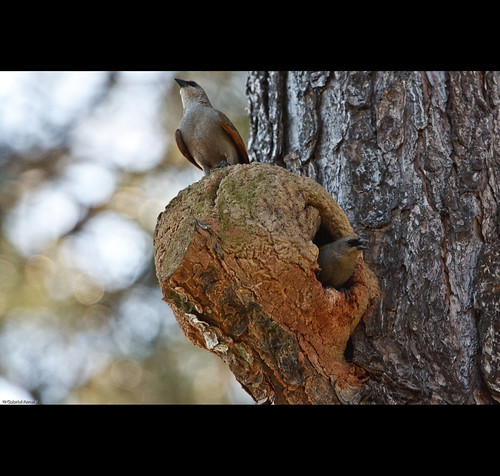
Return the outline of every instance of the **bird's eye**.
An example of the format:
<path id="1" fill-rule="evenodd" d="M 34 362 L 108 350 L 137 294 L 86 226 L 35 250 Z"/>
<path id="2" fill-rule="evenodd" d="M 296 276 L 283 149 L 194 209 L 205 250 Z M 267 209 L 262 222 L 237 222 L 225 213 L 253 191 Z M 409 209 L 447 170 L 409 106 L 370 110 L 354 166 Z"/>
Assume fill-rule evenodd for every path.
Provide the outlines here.
<path id="1" fill-rule="evenodd" d="M 358 244 L 358 240 L 356 239 L 351 239 L 347 241 L 350 246 L 356 246 Z"/>

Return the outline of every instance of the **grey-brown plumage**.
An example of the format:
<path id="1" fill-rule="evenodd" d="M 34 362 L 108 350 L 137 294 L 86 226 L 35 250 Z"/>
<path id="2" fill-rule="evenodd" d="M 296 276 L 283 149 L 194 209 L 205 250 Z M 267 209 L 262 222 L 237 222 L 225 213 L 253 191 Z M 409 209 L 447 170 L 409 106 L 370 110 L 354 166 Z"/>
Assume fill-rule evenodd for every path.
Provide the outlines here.
<path id="1" fill-rule="evenodd" d="M 175 133 L 176 142 L 181 153 L 194 165 L 203 171 L 207 176 L 213 168 L 222 165 L 234 165 L 240 163 L 249 163 L 248 154 L 243 140 L 235 127 L 225 114 L 213 108 L 203 88 L 193 81 L 187 81 L 175 78 L 180 87 L 180 93 L 184 110 L 183 117 L 178 128 Z"/>
<path id="2" fill-rule="evenodd" d="M 321 269 L 318 275 L 318 278 L 324 286 L 330 286 L 338 289 L 342 287 L 349 279 L 353 274 L 357 259 L 361 254 L 363 249 L 369 249 L 365 244 L 367 240 L 355 234 L 350 234 L 335 241 L 322 246 L 319 249 L 318 263 Z"/>

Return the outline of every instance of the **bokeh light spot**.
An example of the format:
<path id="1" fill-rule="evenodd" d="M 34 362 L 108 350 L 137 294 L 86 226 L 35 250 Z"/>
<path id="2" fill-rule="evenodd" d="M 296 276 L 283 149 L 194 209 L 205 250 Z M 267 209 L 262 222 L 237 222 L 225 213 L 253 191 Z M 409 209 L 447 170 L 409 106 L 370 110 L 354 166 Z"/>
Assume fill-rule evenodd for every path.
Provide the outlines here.
<path id="1" fill-rule="evenodd" d="M 84 304 L 89 305 L 97 303 L 104 295 L 104 287 L 100 281 L 96 277 L 92 277 L 84 273 L 81 273 L 74 278 L 73 283 L 73 290 L 75 298 L 81 303 Z"/>

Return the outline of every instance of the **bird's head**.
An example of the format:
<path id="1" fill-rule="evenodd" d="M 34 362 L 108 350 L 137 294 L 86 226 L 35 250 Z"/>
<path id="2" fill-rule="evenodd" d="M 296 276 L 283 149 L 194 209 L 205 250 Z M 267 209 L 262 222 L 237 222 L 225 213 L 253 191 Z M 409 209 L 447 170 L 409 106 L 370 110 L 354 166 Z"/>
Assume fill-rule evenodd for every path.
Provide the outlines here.
<path id="1" fill-rule="evenodd" d="M 367 249 L 366 243 L 368 243 L 368 240 L 356 234 L 351 234 L 340 238 L 337 242 L 339 250 L 343 255 L 348 256 L 356 257 L 360 255 L 362 250 Z"/>
<path id="2" fill-rule="evenodd" d="M 211 106 L 210 102 L 203 88 L 199 84 L 194 81 L 189 81 L 175 78 L 175 81 L 179 84 L 180 88 L 180 93 L 183 105 L 184 110 L 185 110 L 194 105 L 198 104 Z"/>

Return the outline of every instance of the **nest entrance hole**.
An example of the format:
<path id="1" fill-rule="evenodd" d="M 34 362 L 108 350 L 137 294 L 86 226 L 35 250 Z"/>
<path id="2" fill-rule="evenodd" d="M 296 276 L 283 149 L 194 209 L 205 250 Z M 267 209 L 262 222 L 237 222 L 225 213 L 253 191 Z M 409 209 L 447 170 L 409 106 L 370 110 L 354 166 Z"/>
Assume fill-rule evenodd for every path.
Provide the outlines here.
<path id="1" fill-rule="evenodd" d="M 313 239 L 313 242 L 318 248 L 328 243 L 330 243 L 334 241 L 334 237 L 333 236 L 327 228 L 322 225 L 321 224 Z"/>

